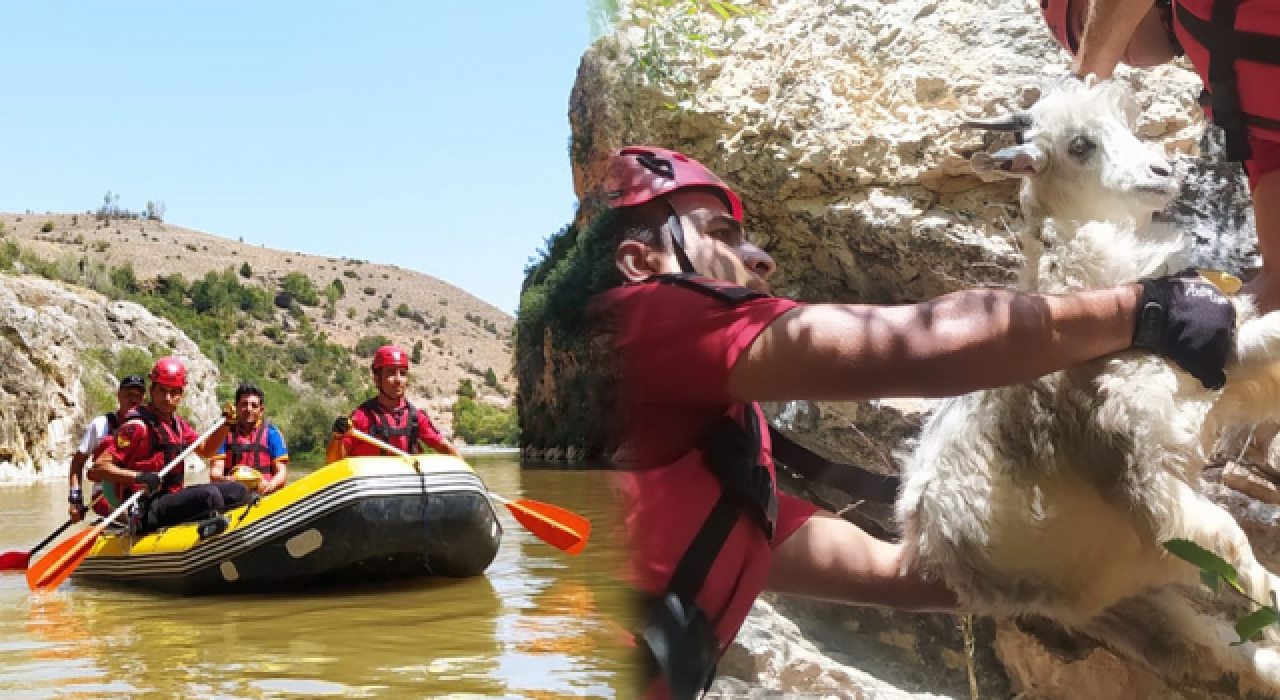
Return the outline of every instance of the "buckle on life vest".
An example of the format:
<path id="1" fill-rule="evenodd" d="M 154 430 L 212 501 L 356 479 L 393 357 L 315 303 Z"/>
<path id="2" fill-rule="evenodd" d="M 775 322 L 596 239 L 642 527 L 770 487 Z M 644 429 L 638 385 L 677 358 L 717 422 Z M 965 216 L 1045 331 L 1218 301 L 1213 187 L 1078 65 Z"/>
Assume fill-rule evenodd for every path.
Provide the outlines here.
<path id="1" fill-rule="evenodd" d="M 760 441 L 754 438 L 741 426 L 726 414 L 710 430 L 702 445 L 707 464 L 719 480 L 723 489 L 745 504 L 755 521 L 764 531 L 770 542 L 774 533 L 778 506 L 774 482 L 767 468 L 759 464 Z"/>
<path id="2" fill-rule="evenodd" d="M 708 690 L 715 676 L 719 655 L 719 645 L 710 620 L 698 605 L 685 601 L 672 592 L 659 598 L 640 592 L 641 604 L 648 612 L 645 623 L 635 635 L 638 646 L 644 646 L 648 673 L 643 677 L 647 682 L 657 675 L 662 677 L 672 700 L 695 700 Z"/>

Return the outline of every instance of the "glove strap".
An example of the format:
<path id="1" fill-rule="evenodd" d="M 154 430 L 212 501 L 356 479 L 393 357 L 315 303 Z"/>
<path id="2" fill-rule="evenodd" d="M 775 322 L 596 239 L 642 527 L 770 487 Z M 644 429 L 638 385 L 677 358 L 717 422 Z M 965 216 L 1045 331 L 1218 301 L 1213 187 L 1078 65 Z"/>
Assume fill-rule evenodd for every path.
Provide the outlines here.
<path id="1" fill-rule="evenodd" d="M 1161 352 L 1161 342 L 1164 336 L 1167 319 L 1167 299 L 1161 284 L 1154 280 L 1141 280 L 1143 292 L 1139 301 L 1132 340 L 1131 347 L 1148 350 L 1157 353 Z"/>

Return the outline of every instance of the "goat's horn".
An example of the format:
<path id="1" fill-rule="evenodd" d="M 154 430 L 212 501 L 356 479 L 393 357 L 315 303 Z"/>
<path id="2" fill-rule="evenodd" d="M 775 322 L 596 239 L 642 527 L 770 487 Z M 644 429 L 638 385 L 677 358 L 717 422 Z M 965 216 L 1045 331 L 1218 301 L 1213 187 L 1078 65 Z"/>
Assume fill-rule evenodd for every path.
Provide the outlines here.
<path id="1" fill-rule="evenodd" d="M 1033 125 L 1033 119 L 1030 113 L 1024 112 L 1017 112 L 1003 116 L 989 119 L 978 119 L 966 120 L 962 122 L 962 127 L 1007 132 L 1019 132 L 1029 130 Z"/>

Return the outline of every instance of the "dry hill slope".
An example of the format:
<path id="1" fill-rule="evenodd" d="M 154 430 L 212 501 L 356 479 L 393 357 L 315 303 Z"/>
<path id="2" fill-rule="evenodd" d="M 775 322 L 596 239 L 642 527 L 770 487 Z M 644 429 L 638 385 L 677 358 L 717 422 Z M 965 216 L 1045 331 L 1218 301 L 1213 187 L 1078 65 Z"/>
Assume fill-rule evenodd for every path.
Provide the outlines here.
<path id="1" fill-rule="evenodd" d="M 506 407 L 513 389 L 511 339 L 514 317 L 466 292 L 433 277 L 395 266 L 276 250 L 248 244 L 159 221 L 128 219 L 100 221 L 91 214 L 62 214 L 0 213 L 0 240 L 10 240 L 48 259 L 104 264 L 115 268 L 131 262 L 140 283 L 179 272 L 189 282 L 211 272 L 249 265 L 252 272 L 246 283 L 257 283 L 275 292 L 283 278 L 292 271 L 308 275 L 319 290 L 340 279 L 347 293 L 337 303 L 336 318 L 324 319 L 324 304 L 302 308 L 317 329 L 328 334 L 330 341 L 352 349 L 362 336 L 382 334 L 410 349 L 419 340 L 423 342 L 422 364 L 415 366 L 410 398 L 431 408 L 444 428 L 452 423 L 446 412 L 461 379 L 470 378 L 484 400 Z M 492 367 L 503 391 L 484 388 L 483 371 Z M 288 330 L 291 324 L 286 310 L 276 309 L 274 323 Z M 269 323 L 257 323 L 245 332 L 257 333 L 264 344 L 272 341 L 260 335 Z M 395 315 L 402 303 L 418 318 Z"/>

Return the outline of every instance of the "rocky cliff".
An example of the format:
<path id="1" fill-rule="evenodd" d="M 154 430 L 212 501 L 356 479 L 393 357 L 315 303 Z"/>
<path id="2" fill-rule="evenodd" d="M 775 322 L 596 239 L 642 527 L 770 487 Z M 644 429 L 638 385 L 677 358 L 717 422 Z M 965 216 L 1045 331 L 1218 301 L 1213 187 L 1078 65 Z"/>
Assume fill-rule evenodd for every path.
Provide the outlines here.
<path id="1" fill-rule="evenodd" d="M 219 377 L 217 368 L 185 334 L 135 303 L 111 301 L 96 292 L 40 278 L 0 275 L 0 481 L 64 475 L 86 426 L 97 412 L 115 409 L 114 396 L 119 379 L 115 374 L 121 355 L 131 349 L 133 358 L 171 354 L 182 359 L 188 368 L 188 389 L 183 399 L 184 413 L 201 432 L 217 418 L 218 410 L 214 389 Z M 189 465 L 199 464 L 193 457 Z"/>
<path id="2" fill-rule="evenodd" d="M 1029 106 L 1063 74 L 1068 58 L 1049 36 L 1034 0 L 773 0 L 742 4 L 754 13 L 722 19 L 710 11 L 687 13 L 693 2 L 622 5 L 616 32 L 597 41 L 583 56 L 570 102 L 571 149 L 579 212 L 526 281 L 529 297 L 559 299 L 559 311 L 522 305 L 518 358 L 524 412 L 538 412 L 545 422 L 524 436 L 528 455 L 587 454 L 602 448 L 603 436 L 577 434 L 578 444 L 555 443 L 567 434 L 548 407 L 566 396 L 566 377 L 546 367 L 572 367 L 575 396 L 594 396 L 581 385 L 590 374 L 582 339 L 539 318 L 581 311 L 555 283 L 553 271 L 583 264 L 575 240 L 600 207 L 600 179 L 610 150 L 637 143 L 678 149 L 706 163 L 742 195 L 748 233 L 779 262 L 774 292 L 805 301 L 892 303 L 916 301 L 967 286 L 1011 286 L 1020 259 L 1011 231 L 1021 224 L 1013 183 L 985 183 L 968 172 L 968 157 L 1008 137 L 960 129 L 959 121 Z M 969 660 L 955 619 L 777 600 L 760 603 L 722 670 L 721 697 L 809 694 L 855 698 L 970 696 Z M 1240 167 L 1222 162 L 1219 133 L 1207 125 L 1196 102 L 1200 82 L 1184 63 L 1144 72 L 1120 70 L 1117 78 L 1131 84 L 1143 112 L 1137 128 L 1154 148 L 1166 150 L 1184 176 L 1184 193 L 1164 214 L 1194 235 L 1199 261 L 1247 276 L 1255 265 L 1252 215 Z M 979 697 L 1060 698 L 1227 698 L 1208 689 L 1173 689 L 1097 645 L 1046 625 L 976 622 L 972 666 Z M 932 404 L 921 400 L 850 404 L 797 402 L 765 406 L 776 426 L 829 458 L 895 472 L 894 451 L 908 444 Z M 1242 517 L 1263 561 L 1275 569 L 1276 511 L 1219 485 L 1214 471 L 1205 487 Z M 848 496 L 792 480 L 786 486 L 837 509 L 849 505 Z"/>

